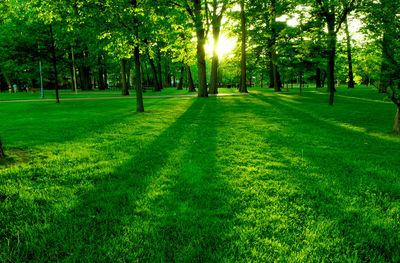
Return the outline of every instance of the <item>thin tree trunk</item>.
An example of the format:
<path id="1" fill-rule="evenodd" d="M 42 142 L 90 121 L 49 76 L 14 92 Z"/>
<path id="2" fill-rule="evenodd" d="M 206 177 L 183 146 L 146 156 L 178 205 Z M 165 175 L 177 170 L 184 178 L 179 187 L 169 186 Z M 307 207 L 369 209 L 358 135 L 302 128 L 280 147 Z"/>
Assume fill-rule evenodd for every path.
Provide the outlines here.
<path id="1" fill-rule="evenodd" d="M 163 89 L 162 73 L 162 69 L 161 69 L 162 67 L 161 62 L 162 64 L 161 56 L 161 52 L 159 48 L 157 52 L 158 63 L 157 68 L 158 66 L 158 81 L 159 87 L 158 87 L 160 91 Z"/>
<path id="2" fill-rule="evenodd" d="M 127 84 L 126 75 L 126 59 L 122 59 L 121 62 L 121 74 L 122 90 L 122 95 L 129 95 L 129 92 Z"/>
<path id="3" fill-rule="evenodd" d="M 303 81 L 303 73 L 304 72 L 300 71 L 299 78 L 300 85 L 299 88 L 300 86 L 299 91 L 299 95 L 302 96 Z"/>
<path id="4" fill-rule="evenodd" d="M 142 69 L 144 68 L 146 75 L 146 86 L 150 86 L 151 85 L 150 80 L 149 71 L 147 65 L 147 63 L 143 62 L 142 63 Z"/>
<path id="5" fill-rule="evenodd" d="M 100 55 L 98 57 L 99 72 L 98 70 L 99 78 L 99 90 L 103 90 L 105 89 L 104 78 L 104 68 L 102 63 L 102 59 Z"/>
<path id="6" fill-rule="evenodd" d="M 58 77 L 57 64 L 57 60 L 55 48 L 55 43 L 52 26 L 50 26 L 51 44 L 51 48 L 53 64 L 54 73 L 55 83 L 56 102 L 56 103 L 60 103 L 59 97 L 58 82 Z"/>
<path id="7" fill-rule="evenodd" d="M 328 21 L 328 30 L 329 44 L 328 42 L 329 48 L 329 52 L 330 52 L 329 56 L 327 73 L 328 77 L 328 91 L 330 92 L 329 103 L 330 106 L 333 106 L 334 101 L 335 85 L 335 78 L 334 74 L 335 68 L 336 44 L 336 39 L 335 24 L 334 19 L 332 19 Z"/>
<path id="8" fill-rule="evenodd" d="M 108 76 L 107 71 L 104 67 L 104 76 L 105 88 L 108 89 L 109 88 L 108 83 Z"/>
<path id="9" fill-rule="evenodd" d="M 271 9 L 270 20 L 270 24 L 272 28 L 272 38 L 271 53 L 272 69 L 273 83 L 274 91 L 276 92 L 280 92 L 281 90 L 281 86 L 278 69 L 277 66 L 277 60 L 275 46 L 276 48 L 276 41 L 277 35 L 275 27 L 276 19 L 276 0 L 271 0 Z"/>
<path id="10" fill-rule="evenodd" d="M 154 86 L 153 91 L 161 91 L 162 87 L 162 85 L 160 83 L 161 80 L 159 79 L 155 65 L 154 61 L 151 57 L 148 49 L 147 52 L 147 53 L 150 65 L 154 78 Z M 159 64 L 159 71 L 161 71 L 161 58 Z M 159 77 L 161 74 L 160 72 Z"/>
<path id="11" fill-rule="evenodd" d="M 70 74 L 71 78 L 71 91 L 73 91 L 74 93 L 75 89 L 75 84 L 74 86 L 75 81 L 74 70 L 73 63 L 71 63 L 73 62 L 69 63 Z M 70 51 L 69 54 L 69 59 L 72 61 L 72 55 Z"/>
<path id="12" fill-rule="evenodd" d="M 196 91 L 193 80 L 191 69 L 189 65 L 186 65 L 186 66 L 188 77 L 189 92 L 196 92 Z"/>
<path id="13" fill-rule="evenodd" d="M 393 130 L 393 133 L 400 134 L 400 105 L 397 105 L 397 113 L 395 118 L 395 122 Z"/>
<path id="14" fill-rule="evenodd" d="M 6 156 L 2 143 L 1 138 L 0 140 L 0 158 L 5 158 Z"/>
<path id="15" fill-rule="evenodd" d="M 345 29 L 347 41 L 347 50 L 348 60 L 349 70 L 348 75 L 349 77 L 348 88 L 353 88 L 355 87 L 353 70 L 352 57 L 352 52 L 351 41 L 349 31 L 347 17 L 345 20 Z"/>
<path id="16" fill-rule="evenodd" d="M 247 60 L 246 57 L 246 39 L 247 35 L 246 22 L 245 9 L 244 0 L 240 0 L 240 5 L 241 13 L 240 11 L 241 23 L 241 74 L 239 92 L 243 93 L 247 93 L 246 76 L 246 70 L 247 72 L 246 65 Z"/>
<path id="17" fill-rule="evenodd" d="M 183 82 L 184 76 L 185 70 L 184 72 L 184 68 L 182 65 L 181 69 L 181 73 L 180 76 L 177 90 L 183 90 Z"/>
<path id="18" fill-rule="evenodd" d="M 286 70 L 286 89 L 287 93 L 289 90 L 289 80 L 290 82 L 289 77 L 289 72 L 290 71 Z"/>
<path id="19" fill-rule="evenodd" d="M 169 63 L 168 56 L 166 56 L 165 62 L 164 67 L 165 65 L 165 73 L 164 71 L 165 76 L 165 80 L 166 86 L 167 88 L 171 86 L 171 78 L 169 72 Z"/>
<path id="20" fill-rule="evenodd" d="M 319 67 L 317 67 L 316 70 L 316 88 L 320 88 L 322 87 L 321 80 L 321 71 Z"/>
<path id="21" fill-rule="evenodd" d="M 140 50 L 139 43 L 136 43 L 134 50 L 135 73 L 135 83 L 137 102 L 137 112 L 144 112 L 143 94 L 142 81 L 141 67 L 140 56 Z M 139 22 L 135 16 L 134 20 L 134 24 L 135 36 L 138 41 L 139 38 Z M 132 0 L 132 1 L 134 8 L 137 8 L 137 0 Z"/>

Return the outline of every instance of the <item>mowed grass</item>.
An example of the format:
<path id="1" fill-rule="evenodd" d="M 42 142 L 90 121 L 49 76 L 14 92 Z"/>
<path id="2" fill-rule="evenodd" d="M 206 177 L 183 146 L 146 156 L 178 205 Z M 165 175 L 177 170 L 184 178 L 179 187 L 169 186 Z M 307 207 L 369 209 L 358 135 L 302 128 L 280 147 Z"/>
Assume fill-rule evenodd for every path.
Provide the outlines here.
<path id="1" fill-rule="evenodd" d="M 93 98 L 116 97 L 122 97 L 121 93 L 121 89 L 114 88 L 112 89 L 102 90 L 84 91 L 78 90 L 78 93 L 73 92 L 70 90 L 60 90 L 59 93 L 60 100 L 72 98 Z M 11 93 L 7 92 L 0 92 L 0 101 L 17 100 L 41 100 L 41 95 L 40 91 L 33 92 L 23 92 Z M 198 92 L 188 92 L 188 89 L 178 90 L 172 87 L 170 88 L 166 88 L 159 92 L 153 92 L 151 89 L 147 88 L 145 93 L 143 93 L 143 96 L 158 96 L 181 95 L 196 95 Z M 54 99 L 56 98 L 54 90 L 44 90 L 44 95 L 45 99 Z M 218 93 L 238 93 L 237 89 L 233 88 L 220 88 Z M 136 96 L 135 90 L 131 89 L 129 91 L 130 95 L 125 97 L 129 98 L 129 96 Z"/>
<path id="2" fill-rule="evenodd" d="M 238 97 L 186 98 L 154 98 L 145 100 L 147 113 L 136 115 L 134 100 L 67 101 L 57 105 L 53 102 L 0 104 L 1 119 L 0 130 L 7 151 L 17 160 L 21 150 L 30 156 L 0 170 L 0 261 L 11 262 L 32 261 L 177 262 L 400 262 L 400 138 L 390 134 L 396 108 L 372 90 L 358 89 L 351 91 L 339 90 L 334 107 L 327 106 L 327 94 L 308 88 L 300 98 L 295 90 L 285 93 L 266 92 Z"/>

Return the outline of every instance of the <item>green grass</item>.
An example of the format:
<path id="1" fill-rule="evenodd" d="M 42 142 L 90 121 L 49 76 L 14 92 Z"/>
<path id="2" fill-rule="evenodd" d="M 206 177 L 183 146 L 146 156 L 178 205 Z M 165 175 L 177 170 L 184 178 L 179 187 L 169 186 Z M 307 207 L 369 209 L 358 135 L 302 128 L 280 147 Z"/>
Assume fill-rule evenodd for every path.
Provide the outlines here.
<path id="1" fill-rule="evenodd" d="M 269 91 L 240 97 L 184 98 L 154 98 L 145 100 L 147 113 L 136 115 L 134 100 L 67 101 L 57 105 L 53 102 L 29 103 L 0 103 L 1 112 L 0 131 L 8 153 L 18 159 L 21 151 L 30 154 L 25 160 L 0 170 L 0 262 L 50 261 L 175 262 L 400 262 L 400 138 L 390 135 L 396 108 L 372 89 L 339 90 L 334 107 L 329 107 L 327 95 L 309 87 L 300 98 L 295 90 L 276 94 Z"/>
<path id="2" fill-rule="evenodd" d="M 104 97 L 121 97 L 121 89 L 109 89 L 102 91 L 98 90 L 88 91 L 78 91 L 78 94 L 76 94 L 70 90 L 60 90 L 60 100 L 67 98 L 84 98 L 91 97 L 89 98 Z M 0 92 L 0 101 L 15 100 L 24 100 L 41 99 L 41 92 L 30 93 L 20 92 L 11 94 L 7 92 Z M 196 96 L 197 92 L 193 93 L 189 93 L 187 89 L 179 90 L 175 88 L 166 88 L 159 92 L 154 92 L 148 89 L 143 95 L 146 96 L 154 96 L 177 95 L 183 95 L 192 94 Z M 55 90 L 44 90 L 45 99 L 55 99 Z M 233 88 L 220 88 L 218 93 L 238 93 L 237 89 Z M 136 94 L 135 90 L 129 90 L 131 96 L 135 96 Z"/>

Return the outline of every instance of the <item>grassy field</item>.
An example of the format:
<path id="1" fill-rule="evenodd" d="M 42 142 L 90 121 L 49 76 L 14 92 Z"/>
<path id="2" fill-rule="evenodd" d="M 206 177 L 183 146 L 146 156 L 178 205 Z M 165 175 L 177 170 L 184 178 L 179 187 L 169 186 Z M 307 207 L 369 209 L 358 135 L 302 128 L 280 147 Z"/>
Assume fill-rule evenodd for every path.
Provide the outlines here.
<path id="1" fill-rule="evenodd" d="M 153 98 L 145 100 L 146 114 L 136 114 L 134 100 L 67 101 L 57 105 L 53 102 L 0 103 L 0 130 L 6 150 L 15 162 L 0 168 L 0 262 L 50 261 L 127 262 L 400 262 L 400 138 L 390 134 L 396 107 L 373 89 L 338 90 L 334 107 L 328 107 L 328 95 L 309 87 L 300 98 L 295 90 L 285 93 L 264 92 L 245 96 L 200 98 Z"/>
<path id="2" fill-rule="evenodd" d="M 67 98 L 81 98 L 94 97 L 92 98 L 101 97 L 121 97 L 121 89 L 108 89 L 110 90 L 99 91 L 101 90 L 85 91 L 79 91 L 77 94 L 69 90 L 60 90 L 60 100 Z M 41 93 L 39 92 L 32 93 L 20 92 L 15 93 L 1 92 L 0 95 L 0 101 L 15 100 L 24 100 L 41 99 Z M 176 95 L 184 95 L 191 94 L 195 95 L 198 93 L 189 93 L 187 89 L 179 90 L 175 88 L 168 88 L 158 92 L 154 92 L 148 89 L 142 94 L 145 96 L 153 96 Z M 55 99 L 55 90 L 44 90 L 45 99 Z M 221 88 L 218 93 L 238 93 L 237 89 L 231 88 Z M 131 96 L 135 96 L 136 94 L 135 90 L 129 90 Z"/>

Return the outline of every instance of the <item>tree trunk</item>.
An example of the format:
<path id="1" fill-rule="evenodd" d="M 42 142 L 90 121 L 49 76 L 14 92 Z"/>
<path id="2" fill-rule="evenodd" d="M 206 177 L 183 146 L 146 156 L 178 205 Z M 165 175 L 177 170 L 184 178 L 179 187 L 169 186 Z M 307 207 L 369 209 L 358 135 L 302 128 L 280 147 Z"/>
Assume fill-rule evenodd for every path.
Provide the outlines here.
<path id="1" fill-rule="evenodd" d="M 186 65 L 186 66 L 188 77 L 189 92 L 196 92 L 196 91 L 193 80 L 191 69 L 189 65 Z"/>
<path id="2" fill-rule="evenodd" d="M 127 84 L 126 75 L 126 59 L 122 59 L 121 62 L 121 75 L 122 91 L 122 95 L 129 95 L 129 92 Z"/>
<path id="3" fill-rule="evenodd" d="M 135 59 L 134 57 L 135 65 L 135 84 L 137 100 L 137 112 L 144 112 L 143 94 L 142 83 L 141 70 L 140 55 L 140 51 L 138 43 L 135 47 L 134 52 Z"/>
<path id="4" fill-rule="evenodd" d="M 209 93 L 212 94 L 218 94 L 218 69 L 219 63 L 218 50 L 218 46 L 220 35 L 220 31 L 222 15 L 217 18 L 216 18 L 213 24 L 213 35 L 214 45 L 213 50 L 212 67 L 211 71 L 210 84 Z"/>
<path id="5" fill-rule="evenodd" d="M 303 81 L 303 72 L 301 71 L 300 70 L 299 79 L 300 84 L 299 89 L 299 95 L 302 96 Z"/>
<path id="6" fill-rule="evenodd" d="M 347 50 L 349 69 L 348 75 L 349 77 L 348 88 L 353 88 L 355 87 L 353 70 L 352 59 L 352 52 L 351 41 L 349 31 L 347 17 L 345 20 L 345 29 L 347 41 Z"/>
<path id="7" fill-rule="evenodd" d="M 398 134 L 400 134 L 400 105 L 397 105 L 397 113 L 395 118 L 395 122 L 393 130 L 393 133 Z"/>
<path id="8" fill-rule="evenodd" d="M 184 75 L 185 71 L 183 65 L 181 68 L 181 72 L 179 80 L 178 87 L 177 89 L 179 90 L 183 90 L 183 85 Z"/>
<path id="9" fill-rule="evenodd" d="M 99 90 L 105 90 L 106 86 L 105 88 L 104 77 L 104 68 L 102 64 L 102 59 L 100 55 L 98 57 L 99 72 L 98 70 L 99 77 L 99 81 L 98 81 L 99 86 Z"/>
<path id="10" fill-rule="evenodd" d="M 385 32 L 383 37 L 382 44 L 382 58 L 383 58 L 381 67 L 380 78 L 379 89 L 379 93 L 387 93 L 388 88 L 390 85 L 391 81 L 390 74 L 387 72 L 390 72 L 389 65 L 388 67 L 387 61 L 390 59 L 388 59 L 386 50 L 388 50 L 387 43 L 388 42 L 386 33 Z"/>
<path id="11" fill-rule="evenodd" d="M 50 26 L 51 44 L 51 48 L 53 64 L 54 73 L 55 83 L 54 82 L 55 87 L 56 99 L 56 103 L 60 103 L 59 97 L 58 82 L 58 77 L 57 64 L 57 60 L 55 48 L 55 43 L 52 26 Z"/>
<path id="12" fill-rule="evenodd" d="M 161 91 L 162 87 L 160 83 L 160 81 L 158 77 L 157 71 L 155 66 L 154 61 L 151 57 L 149 53 L 149 51 L 147 51 L 148 56 L 149 60 L 149 61 L 154 78 L 154 86 L 153 91 Z M 161 65 L 159 62 L 159 69 L 161 72 Z"/>
<path id="13" fill-rule="evenodd" d="M 202 0 L 194 0 L 194 10 L 196 23 L 197 47 L 198 70 L 198 97 L 208 97 L 207 85 L 206 74 L 206 70 L 205 49 L 205 45 L 206 39 L 202 16 L 203 16 L 202 11 Z"/>
<path id="14" fill-rule="evenodd" d="M 272 28 L 271 51 L 270 50 L 271 54 L 272 67 L 273 87 L 275 92 L 280 92 L 281 90 L 281 84 L 279 80 L 277 64 L 276 49 L 275 51 L 276 41 L 277 35 L 275 27 L 276 19 L 276 0 L 271 0 L 271 9 L 270 20 L 270 24 Z"/>
<path id="15" fill-rule="evenodd" d="M 142 62 L 142 70 L 145 70 L 146 80 L 145 84 L 146 86 L 150 86 L 151 84 L 150 80 L 149 71 L 147 65 L 143 60 Z"/>
<path id="16" fill-rule="evenodd" d="M 316 88 L 320 88 L 322 87 L 321 78 L 321 71 L 319 67 L 317 67 L 316 70 Z"/>
<path id="17" fill-rule="evenodd" d="M 334 101 L 335 85 L 335 78 L 334 74 L 335 70 L 335 66 L 336 46 L 336 42 L 335 21 L 333 17 L 329 19 L 328 20 L 328 32 L 329 44 L 328 42 L 329 50 L 329 56 L 327 73 L 328 75 L 328 91 L 330 92 L 329 103 L 330 106 L 333 106 Z"/>
<path id="18" fill-rule="evenodd" d="M 171 86 L 171 78 L 169 72 L 169 65 L 168 56 L 166 56 L 165 63 L 165 73 L 164 71 L 165 77 L 165 83 L 167 88 Z"/>
<path id="19" fill-rule="evenodd" d="M 135 84 L 136 92 L 137 108 L 137 112 L 144 112 L 143 94 L 142 79 L 141 69 L 140 54 L 140 50 L 139 41 L 135 46 L 134 51 L 135 73 Z M 139 22 L 135 16 L 134 20 L 134 24 L 135 36 L 138 41 L 139 39 Z M 134 8 L 137 8 L 137 0 L 132 0 L 132 1 Z"/>
<path id="20" fill-rule="evenodd" d="M 247 31 L 246 24 L 245 9 L 244 0 L 240 0 L 240 5 L 241 13 L 240 11 L 241 23 L 241 76 L 240 83 L 239 92 L 244 93 L 248 93 L 247 89 L 246 80 L 246 70 L 247 72 L 246 65 L 247 60 L 246 57 L 246 37 Z"/>
<path id="21" fill-rule="evenodd" d="M 161 52 L 159 48 L 157 52 L 158 64 L 157 66 L 158 70 L 158 88 L 160 92 L 163 88 L 162 73 L 162 67 L 161 63 L 162 65 Z"/>
<path id="22" fill-rule="evenodd" d="M 108 89 L 109 88 L 108 83 L 108 76 L 107 71 L 104 67 L 104 75 L 105 89 Z"/>
<path id="23" fill-rule="evenodd" d="M 1 138 L 0 140 L 0 159 L 3 158 L 5 158 L 6 157 L 4 149 L 2 143 Z"/>

